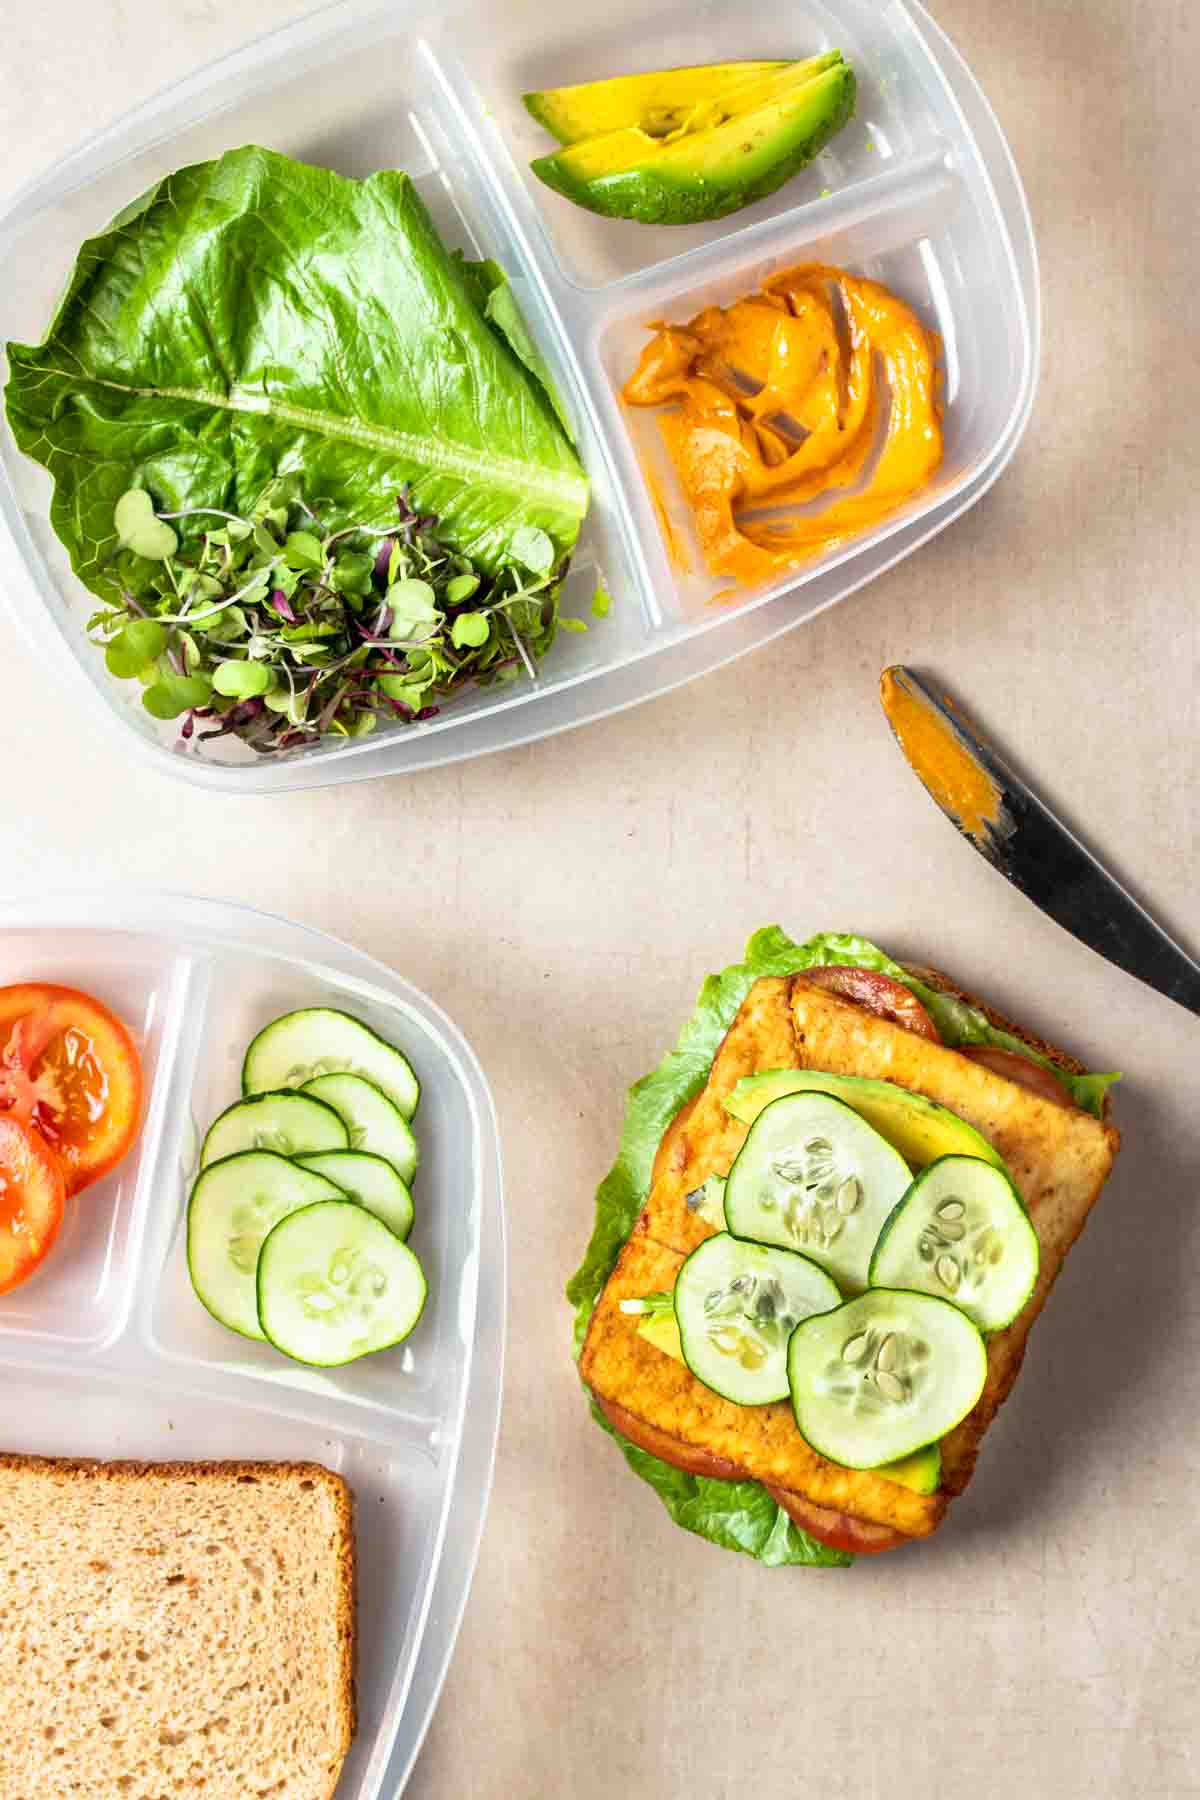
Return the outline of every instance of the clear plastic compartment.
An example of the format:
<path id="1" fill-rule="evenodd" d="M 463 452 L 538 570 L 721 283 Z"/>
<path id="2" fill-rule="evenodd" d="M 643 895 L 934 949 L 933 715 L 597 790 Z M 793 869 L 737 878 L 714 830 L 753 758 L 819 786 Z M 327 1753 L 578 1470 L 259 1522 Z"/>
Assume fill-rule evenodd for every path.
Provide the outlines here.
<path id="1" fill-rule="evenodd" d="M 727 0 L 698 12 L 677 2 L 647 16 L 634 0 L 585 0 L 549 28 L 542 0 L 513 0 L 500 22 L 481 0 L 440 13 L 414 5 L 342 4 L 288 27 L 182 83 L 87 145 L 19 196 L 0 226 L 7 285 L 0 301 L 0 337 L 37 341 L 80 243 L 134 194 L 171 169 L 250 140 L 359 176 L 384 165 L 409 169 L 447 242 L 504 264 L 574 417 L 594 496 L 567 586 L 565 610 L 584 616 L 599 576 L 615 597 L 612 612 L 585 634 L 563 634 L 533 681 L 457 699 L 424 724 L 261 762 L 229 739 L 185 750 L 144 713 L 132 684 L 113 683 L 82 629 L 91 605 L 48 526 L 49 479 L 0 431 L 0 574 L 17 618 L 39 645 L 83 683 L 95 709 L 163 773 L 230 791 L 269 792 L 418 769 L 541 737 L 632 704 L 731 660 L 853 591 L 970 506 L 1005 466 L 1029 417 L 1039 356 L 1036 259 L 1026 206 L 1005 140 L 969 72 L 918 4 L 766 0 L 750 17 Z M 946 343 L 947 455 L 935 483 L 874 531 L 727 605 L 708 605 L 723 584 L 668 560 L 642 471 L 660 455 L 652 414 L 631 415 L 618 398 L 653 317 L 687 317 L 703 301 L 748 291 L 772 268 L 820 254 L 881 277 L 918 306 Z M 766 201 L 708 226 L 655 229 L 594 217 L 541 187 L 527 161 L 549 144 L 519 100 L 524 89 L 638 68 L 757 55 L 807 55 L 832 44 L 842 47 L 859 74 L 859 111 L 815 165 Z"/>
<path id="2" fill-rule="evenodd" d="M 468 1590 L 490 1487 L 502 1378 L 506 1272 L 499 1148 L 490 1094 L 468 1045 L 434 1005 L 392 972 L 323 935 L 248 910 L 174 896 L 93 895 L 0 906 L 0 983 L 43 978 L 80 986 L 111 1004 L 136 1033 L 148 1077 L 146 1118 L 135 1149 L 119 1168 L 72 1204 L 58 1243 L 41 1269 L 0 1306 L 3 1448 L 47 1455 L 184 1459 L 309 1458 L 341 1472 L 354 1488 L 359 1566 L 358 1734 L 338 1789 L 338 1800 L 371 1800 L 398 1792 L 417 1752 L 449 1658 Z M 187 1189 L 202 1126 L 239 1092 L 240 1052 L 256 1028 L 295 1004 L 341 1004 L 377 1026 L 408 1052 L 424 1086 L 418 1124 L 424 1156 L 414 1187 L 417 1215 L 412 1237 L 430 1278 L 430 1304 L 406 1345 L 335 1372 L 309 1371 L 222 1329 L 204 1311 L 188 1285 L 182 1242 Z"/>

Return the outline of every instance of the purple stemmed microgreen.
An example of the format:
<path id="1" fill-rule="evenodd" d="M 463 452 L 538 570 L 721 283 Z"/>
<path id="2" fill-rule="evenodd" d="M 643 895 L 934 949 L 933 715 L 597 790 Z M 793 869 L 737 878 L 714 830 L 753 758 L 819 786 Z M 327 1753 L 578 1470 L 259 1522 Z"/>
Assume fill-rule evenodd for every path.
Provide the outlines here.
<path id="1" fill-rule="evenodd" d="M 465 687 L 536 676 L 536 663 L 555 639 L 563 567 L 549 534 L 529 526 L 513 532 L 511 560 L 501 569 L 483 569 L 438 537 L 438 515 L 421 511 L 407 485 L 400 490 L 391 517 L 359 520 L 322 531 L 323 498 L 307 504 L 291 478 L 273 483 L 246 514 L 218 507 L 189 507 L 158 515 L 143 489 L 122 497 L 115 523 L 123 559 L 120 598 L 88 621 L 115 677 L 140 680 L 144 707 L 157 719 L 177 719 L 184 744 L 232 734 L 262 755 L 310 746 L 329 736 L 356 738 L 384 724 L 427 720 Z"/>

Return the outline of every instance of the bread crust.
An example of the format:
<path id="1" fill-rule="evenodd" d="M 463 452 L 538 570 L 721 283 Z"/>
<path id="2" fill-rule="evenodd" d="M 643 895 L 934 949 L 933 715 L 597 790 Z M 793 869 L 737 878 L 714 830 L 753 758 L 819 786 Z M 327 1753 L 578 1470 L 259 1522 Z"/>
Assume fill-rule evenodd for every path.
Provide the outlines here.
<path id="1" fill-rule="evenodd" d="M 338 1532 L 337 1557 L 337 1609 L 336 1626 L 340 1657 L 337 1697 L 340 1734 L 337 1765 L 325 1800 L 333 1800 L 344 1758 L 350 1748 L 357 1726 L 355 1666 L 357 1582 L 352 1489 L 343 1477 L 316 1462 L 244 1460 L 212 1461 L 149 1461 L 134 1459 L 57 1458 L 19 1452 L 0 1451 L 0 1468 L 20 1472 L 43 1473 L 83 1482 L 94 1481 L 143 1483 L 187 1481 L 251 1482 L 291 1489 L 297 1482 L 323 1488 L 332 1505 Z"/>
<path id="2" fill-rule="evenodd" d="M 935 967 L 922 965 L 904 965 L 907 973 L 924 984 L 963 1002 L 982 1013 L 993 1028 L 1011 1035 L 1070 1074 L 1080 1076 L 1088 1073 L 1087 1068 L 1071 1053 L 1040 1038 L 1014 1022 L 965 989 L 959 986 L 947 975 Z M 1104 1108 L 1107 1117 L 1110 1096 L 1106 1094 Z"/>

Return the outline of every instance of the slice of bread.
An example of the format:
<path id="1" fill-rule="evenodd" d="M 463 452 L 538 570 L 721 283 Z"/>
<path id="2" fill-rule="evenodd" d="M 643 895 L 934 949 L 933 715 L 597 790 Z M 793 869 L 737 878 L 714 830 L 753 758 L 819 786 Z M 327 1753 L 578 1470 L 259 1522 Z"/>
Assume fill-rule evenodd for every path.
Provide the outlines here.
<path id="1" fill-rule="evenodd" d="M 331 1800 L 354 1729 L 354 1548 L 351 1494 L 344 1480 L 319 1465 L 303 1463 L 101 1463 L 0 1455 L 0 1687 L 6 1706 L 0 1745 L 0 1800 L 150 1800 L 196 1792 L 211 1800 Z"/>

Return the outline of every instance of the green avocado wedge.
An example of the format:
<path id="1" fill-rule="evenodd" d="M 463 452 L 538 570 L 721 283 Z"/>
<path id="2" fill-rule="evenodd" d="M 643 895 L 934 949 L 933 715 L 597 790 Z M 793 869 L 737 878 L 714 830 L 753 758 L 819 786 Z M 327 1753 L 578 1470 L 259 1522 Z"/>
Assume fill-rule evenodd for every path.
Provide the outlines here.
<path id="1" fill-rule="evenodd" d="M 696 115 L 697 130 L 685 128 L 664 139 L 635 124 L 585 139 L 531 163 L 532 170 L 543 183 L 582 207 L 602 215 L 655 224 L 687 224 L 720 218 L 771 194 L 808 164 L 852 116 L 855 96 L 855 74 L 836 52 L 821 72 L 719 122 L 705 123 L 711 115 L 702 104 Z M 766 77 L 768 89 L 776 78 Z"/>
<path id="2" fill-rule="evenodd" d="M 799 66 L 814 72 L 815 58 L 801 65 L 787 60 L 741 62 L 673 68 L 605 79 L 525 93 L 522 98 L 526 111 L 563 146 L 635 125 L 658 137 L 683 128 L 698 105 L 730 96 L 735 91 Z"/>
<path id="3" fill-rule="evenodd" d="M 892 1144 L 909 1165 L 920 1170 L 943 1156 L 958 1155 L 981 1159 L 1008 1174 L 1004 1161 L 984 1136 L 948 1108 L 887 1081 L 794 1069 L 766 1072 L 741 1079 L 723 1104 L 730 1115 L 749 1126 L 769 1104 L 786 1094 L 817 1091 L 839 1098 Z"/>

